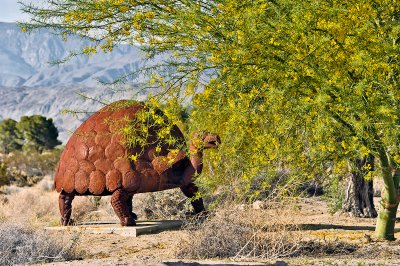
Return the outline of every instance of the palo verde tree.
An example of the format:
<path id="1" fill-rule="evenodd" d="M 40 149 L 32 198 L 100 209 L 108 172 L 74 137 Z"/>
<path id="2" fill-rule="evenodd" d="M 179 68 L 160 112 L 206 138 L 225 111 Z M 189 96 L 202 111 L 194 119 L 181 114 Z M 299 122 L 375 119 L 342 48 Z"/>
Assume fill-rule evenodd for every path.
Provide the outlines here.
<path id="1" fill-rule="evenodd" d="M 152 75 L 151 84 L 165 88 L 161 95 L 171 98 L 187 97 L 192 100 L 192 127 L 202 127 L 223 133 L 223 144 L 219 152 L 215 154 L 209 168 L 218 167 L 220 174 L 214 171 L 220 183 L 238 185 L 236 189 L 245 191 L 258 186 L 258 191 L 265 189 L 282 176 L 291 176 L 289 183 L 304 177 L 326 173 L 328 162 L 333 164 L 333 174 L 338 174 L 352 162 L 370 155 L 380 160 L 375 168 L 380 171 L 384 184 L 376 231 L 378 238 L 393 239 L 395 218 L 398 206 L 400 173 L 399 120 L 400 92 L 399 88 L 400 2 L 395 0 L 368 1 L 364 0 L 334 1 L 323 0 L 289 1 L 246 0 L 242 1 L 225 0 L 219 1 L 196 0 L 192 1 L 114 0 L 83 1 L 79 0 L 52 0 L 43 8 L 25 4 L 24 11 L 32 15 L 32 22 L 21 25 L 26 30 L 44 27 L 52 28 L 65 38 L 74 33 L 91 40 L 93 45 L 85 47 L 81 52 L 90 55 L 101 50 L 110 51 L 120 43 L 141 44 L 150 56 L 164 54 L 169 58 L 155 67 L 157 75 Z M 239 179 L 228 179 L 228 176 L 239 176 Z M 213 186 L 211 179 L 203 181 Z"/>

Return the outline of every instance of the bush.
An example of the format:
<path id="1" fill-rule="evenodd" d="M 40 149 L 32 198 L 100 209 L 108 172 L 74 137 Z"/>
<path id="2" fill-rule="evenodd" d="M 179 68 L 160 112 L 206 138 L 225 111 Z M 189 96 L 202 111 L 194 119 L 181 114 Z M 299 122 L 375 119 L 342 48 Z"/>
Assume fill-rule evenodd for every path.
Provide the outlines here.
<path id="1" fill-rule="evenodd" d="M 147 193 L 135 195 L 133 199 L 133 211 L 138 215 L 139 219 L 181 219 L 186 218 L 187 214 L 193 210 L 190 204 L 190 200 L 178 189 L 171 189 L 173 190 L 168 190 L 151 193 Z"/>
<path id="2" fill-rule="evenodd" d="M 0 265 L 30 264 L 54 261 L 63 261 L 79 258 L 79 253 L 76 249 L 76 246 L 78 238 L 76 237 L 68 242 L 63 240 L 58 236 L 53 236 L 43 230 L 37 230 L 17 224 L 5 223 L 0 224 Z"/>
<path id="3" fill-rule="evenodd" d="M 17 151 L 6 156 L 2 160 L 4 161 L 0 163 L 0 186 L 4 185 L 31 186 L 38 182 L 46 175 L 53 175 L 62 150 L 56 149 L 41 153 L 34 151 L 29 152 Z"/>
<path id="4" fill-rule="evenodd" d="M 221 208 L 217 210 L 203 222 L 195 220 L 186 227 L 187 237 L 187 241 L 182 243 L 177 254 L 178 257 L 195 259 L 212 258 L 266 258 L 271 259 L 291 256 L 299 250 L 300 246 L 300 236 L 298 228 L 289 219 L 281 205 L 275 205 L 271 204 L 267 205 L 268 210 L 259 210 L 249 209 L 241 210 L 234 208 L 228 204 L 226 208 Z"/>
<path id="5" fill-rule="evenodd" d="M 0 162 L 0 187 L 4 185 L 5 185 L 9 184 L 8 169 L 8 165 L 6 163 L 2 162 Z"/>
<path id="6" fill-rule="evenodd" d="M 328 207 L 328 211 L 332 214 L 342 210 L 345 197 L 346 186 L 344 181 L 342 177 L 337 176 L 327 179 L 327 181 L 324 185 L 324 192 L 325 192 L 322 197 L 327 203 Z"/>

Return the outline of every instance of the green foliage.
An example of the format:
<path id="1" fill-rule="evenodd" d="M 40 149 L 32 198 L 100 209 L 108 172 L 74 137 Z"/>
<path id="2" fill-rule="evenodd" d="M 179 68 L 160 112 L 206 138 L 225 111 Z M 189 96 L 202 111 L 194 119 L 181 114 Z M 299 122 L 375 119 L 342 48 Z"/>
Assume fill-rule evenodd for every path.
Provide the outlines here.
<path id="1" fill-rule="evenodd" d="M 118 109 L 133 105 L 135 105 L 139 108 L 133 116 L 126 115 L 120 119 L 107 119 L 106 123 L 110 124 L 110 127 L 118 129 L 118 133 L 122 135 L 122 141 L 127 146 L 137 152 L 130 156 L 130 160 L 134 160 L 144 151 L 143 147 L 155 146 L 155 153 L 157 154 L 166 149 L 173 150 L 179 149 L 186 150 L 186 143 L 184 137 L 179 131 L 177 124 L 184 125 L 183 121 L 182 108 L 176 100 L 161 104 L 154 98 L 150 98 L 146 103 L 139 103 L 135 101 L 128 101 L 116 102 L 109 107 L 118 112 Z"/>
<path id="2" fill-rule="evenodd" d="M 7 169 L 8 167 L 6 163 L 2 162 L 0 164 L 0 187 L 6 185 L 10 184 L 9 183 L 9 179 L 7 173 Z"/>
<path id="3" fill-rule="evenodd" d="M 11 119 L 5 119 L 0 122 L 0 152 L 3 153 L 8 153 L 17 150 L 21 149 L 21 145 L 18 140 L 17 135 L 17 131 L 16 127 L 17 123 L 15 120 Z"/>
<path id="4" fill-rule="evenodd" d="M 155 72 L 150 81 L 151 86 L 165 88 L 160 95 L 163 99 L 188 97 L 192 105 L 190 131 L 204 129 L 220 133 L 223 141 L 220 149 L 209 154 L 202 183 L 210 187 L 223 184 L 231 191 L 247 194 L 256 182 L 259 190 L 270 189 L 272 181 L 283 171 L 289 188 L 295 183 L 325 172 L 325 161 L 333 161 L 336 172 L 340 171 L 349 159 L 359 158 L 370 153 L 379 158 L 383 169 L 395 169 L 400 161 L 400 152 L 398 124 L 400 112 L 400 93 L 398 81 L 400 70 L 399 58 L 400 42 L 400 2 L 392 0 L 373 2 L 365 0 L 335 1 L 244 0 L 202 1 L 161 1 L 111 0 L 93 1 L 64 0 L 49 2 L 48 8 L 42 9 L 26 4 L 23 9 L 34 17 L 33 22 L 21 25 L 27 30 L 50 26 L 65 38 L 70 34 L 78 34 L 93 41 L 92 46 L 84 48 L 81 52 L 90 55 L 102 50 L 110 51 L 120 43 L 141 43 L 151 57 L 168 52 L 170 59 L 154 67 Z M 385 178 L 390 189 L 386 201 L 395 202 L 397 184 L 391 175 Z"/>
<path id="5" fill-rule="evenodd" d="M 328 211 L 332 214 L 333 214 L 341 210 L 345 199 L 345 194 L 346 188 L 344 184 L 343 180 L 344 179 L 337 175 L 330 178 L 323 187 L 324 188 L 324 192 L 323 199 L 327 202 L 328 206 Z"/>
<path id="6" fill-rule="evenodd" d="M 52 118 L 46 118 L 40 115 L 34 115 L 32 116 L 25 116 L 21 117 L 20 121 L 16 124 L 17 134 L 18 138 L 22 140 L 24 149 L 29 150 L 42 151 L 48 149 L 52 149 L 58 145 L 62 143 L 57 140 L 58 135 L 58 131 L 53 122 Z"/>

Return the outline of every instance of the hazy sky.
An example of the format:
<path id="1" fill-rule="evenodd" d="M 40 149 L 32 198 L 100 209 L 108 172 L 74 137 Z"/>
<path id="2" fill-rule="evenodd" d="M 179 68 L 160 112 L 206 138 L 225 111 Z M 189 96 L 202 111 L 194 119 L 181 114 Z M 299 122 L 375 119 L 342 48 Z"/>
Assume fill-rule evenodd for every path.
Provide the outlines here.
<path id="1" fill-rule="evenodd" d="M 20 3 L 19 5 L 18 0 L 0 0 L 0 22 L 13 22 L 20 21 L 27 17 L 26 15 L 22 13 L 19 9 L 20 7 Z M 23 1 L 26 2 L 32 2 L 30 1 Z"/>

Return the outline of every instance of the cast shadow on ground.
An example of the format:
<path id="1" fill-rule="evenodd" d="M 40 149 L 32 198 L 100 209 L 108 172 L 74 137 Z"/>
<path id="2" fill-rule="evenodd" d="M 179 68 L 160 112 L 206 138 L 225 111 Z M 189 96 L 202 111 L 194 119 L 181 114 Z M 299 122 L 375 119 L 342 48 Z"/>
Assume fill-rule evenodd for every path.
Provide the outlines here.
<path id="1" fill-rule="evenodd" d="M 349 225 L 345 225 L 325 224 L 302 224 L 298 226 L 303 230 L 314 230 L 339 229 L 343 230 L 360 231 L 375 231 L 375 227 L 373 226 L 361 226 L 357 225 L 353 226 Z M 400 232 L 400 228 L 396 228 L 395 231 L 396 232 Z"/>
<path id="2" fill-rule="evenodd" d="M 277 261 L 276 263 L 272 264 L 261 264 L 253 263 L 249 262 L 249 263 L 244 262 L 230 263 L 222 263 L 224 264 L 218 263 L 211 263 L 203 262 L 205 263 L 199 262 L 190 262 L 178 261 L 175 261 L 171 262 L 164 262 L 163 264 L 167 265 L 168 266 L 223 266 L 262 266 L 260 265 L 267 266 L 288 266 L 287 262 L 281 261 Z"/>

